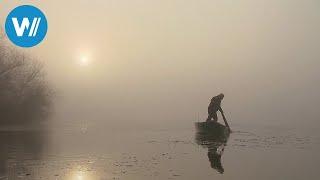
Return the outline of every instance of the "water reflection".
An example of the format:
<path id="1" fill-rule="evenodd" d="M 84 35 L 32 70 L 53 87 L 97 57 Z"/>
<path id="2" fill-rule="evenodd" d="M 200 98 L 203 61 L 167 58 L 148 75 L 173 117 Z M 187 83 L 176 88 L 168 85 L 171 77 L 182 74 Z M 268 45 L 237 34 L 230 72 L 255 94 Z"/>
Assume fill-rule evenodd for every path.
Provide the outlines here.
<path id="1" fill-rule="evenodd" d="M 68 180 L 90 180 L 97 179 L 97 177 L 94 177 L 92 173 L 84 170 L 78 170 L 74 171 L 71 171 L 69 175 L 66 175 L 65 179 Z"/>
<path id="2" fill-rule="evenodd" d="M 221 160 L 222 154 L 223 156 L 224 149 L 227 143 L 230 133 L 224 126 L 222 126 L 215 128 L 211 128 L 208 130 L 207 128 L 199 127 L 196 123 L 197 129 L 197 131 L 195 137 L 196 143 L 201 146 L 205 148 L 208 148 L 208 152 L 207 154 L 210 164 L 211 168 L 216 169 L 219 173 L 223 174 L 224 173 L 224 169 Z"/>
<path id="3" fill-rule="evenodd" d="M 46 138 L 45 134 L 41 131 L 0 131 L 0 178 L 13 179 L 22 178 L 32 176 L 32 170 L 27 168 L 29 166 L 24 166 L 31 160 L 41 160 L 42 156 L 45 146 Z"/>

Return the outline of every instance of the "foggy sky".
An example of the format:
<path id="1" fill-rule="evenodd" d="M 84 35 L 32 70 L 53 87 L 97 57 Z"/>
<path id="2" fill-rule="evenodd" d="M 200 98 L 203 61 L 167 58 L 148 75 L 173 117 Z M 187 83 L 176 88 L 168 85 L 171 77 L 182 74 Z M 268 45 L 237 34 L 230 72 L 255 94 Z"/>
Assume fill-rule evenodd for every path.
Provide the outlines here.
<path id="1" fill-rule="evenodd" d="M 54 122 L 72 124 L 76 122 L 86 122 L 105 126 L 122 125 L 177 126 L 205 119 L 210 98 L 222 92 L 226 94 L 222 106 L 231 124 L 251 123 L 272 125 L 287 124 L 293 126 L 304 125 L 312 127 L 319 126 L 320 86 L 319 82 L 320 54 L 320 3 L 315 0 L 243 0 L 239 1 L 221 0 L 99 0 L 70 0 L 24 1 L 0 1 L 0 21 L 3 26 L 7 14 L 16 6 L 22 4 L 33 4 L 43 10 L 48 20 L 48 33 L 45 40 L 37 47 L 25 50 L 37 57 L 45 63 L 49 79 L 57 93 Z M 90 62 L 87 66 L 80 66 L 78 62 L 82 56 L 87 56 Z"/>

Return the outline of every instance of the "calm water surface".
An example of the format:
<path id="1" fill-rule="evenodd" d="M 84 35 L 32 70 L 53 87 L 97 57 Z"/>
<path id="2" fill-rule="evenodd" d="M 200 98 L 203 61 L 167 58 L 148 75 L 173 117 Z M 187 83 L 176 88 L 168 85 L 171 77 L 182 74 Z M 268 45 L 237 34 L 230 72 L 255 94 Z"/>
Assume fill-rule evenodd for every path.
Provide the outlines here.
<path id="1" fill-rule="evenodd" d="M 310 132 L 302 132 L 298 129 L 292 129 L 252 126 L 234 126 L 233 131 L 229 137 L 208 137 L 197 134 L 192 124 L 188 127 L 182 128 L 138 130 L 106 130 L 102 128 L 90 128 L 86 127 L 74 128 L 61 128 L 38 131 L 0 131 L 1 149 L 0 179 L 25 179 L 36 180 L 40 179 L 91 180 L 126 179 L 148 180 L 155 179 L 222 179 L 245 179 L 249 180 L 260 179 L 318 179 L 318 167 L 320 160 L 318 153 L 320 149 L 320 137 Z"/>

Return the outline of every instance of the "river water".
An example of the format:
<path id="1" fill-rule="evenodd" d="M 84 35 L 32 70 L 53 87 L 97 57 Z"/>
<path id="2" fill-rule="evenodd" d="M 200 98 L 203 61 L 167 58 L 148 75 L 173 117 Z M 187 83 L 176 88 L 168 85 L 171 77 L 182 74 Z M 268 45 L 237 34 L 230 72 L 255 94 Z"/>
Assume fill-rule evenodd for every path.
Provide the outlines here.
<path id="1" fill-rule="evenodd" d="M 320 138 L 315 133 L 293 128 L 282 128 L 242 125 L 234 125 L 230 136 L 223 139 L 211 139 L 197 134 L 192 123 L 188 126 L 164 129 L 159 128 L 139 130 L 110 129 L 81 127 L 77 128 L 68 127 L 33 131 L 1 131 L 0 136 L 1 152 L 0 179 L 17 179 L 38 180 L 42 179 L 89 180 L 128 179 L 132 180 L 169 179 L 204 179 L 227 179 L 244 179 L 248 180 L 263 179 L 289 179 L 293 180 L 308 179 L 318 179 L 319 172 L 318 167 L 320 160 L 318 153 L 320 149 Z"/>

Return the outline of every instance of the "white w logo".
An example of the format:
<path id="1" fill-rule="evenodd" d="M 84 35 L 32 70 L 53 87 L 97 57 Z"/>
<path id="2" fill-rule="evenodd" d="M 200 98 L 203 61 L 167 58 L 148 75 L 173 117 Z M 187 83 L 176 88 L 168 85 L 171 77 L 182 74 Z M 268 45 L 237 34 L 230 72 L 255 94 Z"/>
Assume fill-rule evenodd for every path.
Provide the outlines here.
<path id="1" fill-rule="evenodd" d="M 21 37 L 22 36 L 23 36 L 25 29 L 29 29 L 30 23 L 28 18 L 24 17 L 22 21 L 21 25 L 19 25 L 17 18 L 12 18 L 12 20 L 17 36 Z M 41 18 L 39 17 L 35 17 L 32 22 L 30 30 L 28 35 L 29 37 L 33 36 L 34 37 L 36 35 L 39 25 Z"/>

